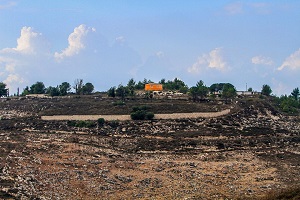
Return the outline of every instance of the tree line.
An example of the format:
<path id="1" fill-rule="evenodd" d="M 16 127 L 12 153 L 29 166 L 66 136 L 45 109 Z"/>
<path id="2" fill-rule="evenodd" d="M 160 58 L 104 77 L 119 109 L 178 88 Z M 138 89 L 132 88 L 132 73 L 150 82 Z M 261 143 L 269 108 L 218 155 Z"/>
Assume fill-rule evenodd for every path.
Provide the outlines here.
<path id="1" fill-rule="evenodd" d="M 74 82 L 73 88 L 75 92 L 71 92 L 72 87 L 70 83 L 66 82 L 62 82 L 60 85 L 54 86 L 45 87 L 44 83 L 40 81 L 38 81 L 30 86 L 26 86 L 21 94 L 21 96 L 25 96 L 31 94 L 46 94 L 50 96 L 64 96 L 69 94 L 86 95 L 92 94 L 94 91 L 94 86 L 91 82 L 84 83 L 82 79 L 76 79 Z M 0 97 L 7 96 L 8 96 L 8 89 L 6 84 L 2 82 L 0 82 Z M 15 96 L 17 95 L 16 93 Z"/>
<path id="2" fill-rule="evenodd" d="M 237 96 L 237 92 L 235 86 L 230 83 L 215 83 L 210 86 L 206 86 L 202 80 L 198 81 L 195 86 L 189 87 L 181 80 L 176 78 L 172 80 L 161 79 L 158 83 L 163 85 L 163 89 L 167 91 L 174 91 L 189 95 L 193 101 L 197 101 L 211 97 L 211 98 L 218 97 L 225 99 L 226 101 Z M 94 86 L 91 82 L 84 83 L 83 79 L 76 79 L 72 85 L 67 82 L 62 82 L 60 85 L 45 87 L 44 83 L 39 81 L 30 86 L 26 86 L 21 94 L 23 96 L 30 94 L 47 94 L 50 96 L 64 96 L 69 94 L 84 95 L 89 95 L 94 93 Z M 107 94 L 110 97 L 120 97 L 123 101 L 127 97 L 134 97 L 138 91 L 144 90 L 145 84 L 154 82 L 146 79 L 136 82 L 132 77 L 126 85 L 119 84 L 118 87 L 114 86 L 108 89 Z M 299 96 L 300 96 L 299 88 L 297 87 L 288 95 L 283 95 L 279 97 L 273 96 L 278 107 L 285 112 L 296 113 L 300 106 Z M 264 96 L 271 96 L 272 90 L 270 86 L 266 84 L 264 84 L 261 89 L 260 93 Z M 5 83 L 0 82 L 0 97 L 4 96 L 8 96 L 8 89 Z M 151 98 L 151 92 L 145 92 L 145 98 Z M 253 88 L 249 88 L 247 91 L 252 92 Z M 74 88 L 73 92 L 70 91 Z"/>

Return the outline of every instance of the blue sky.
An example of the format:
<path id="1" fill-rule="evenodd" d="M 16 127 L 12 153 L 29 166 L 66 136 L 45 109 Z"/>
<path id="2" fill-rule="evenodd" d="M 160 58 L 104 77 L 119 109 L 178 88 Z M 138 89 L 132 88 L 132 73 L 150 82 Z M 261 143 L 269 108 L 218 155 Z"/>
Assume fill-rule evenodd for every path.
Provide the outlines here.
<path id="1" fill-rule="evenodd" d="M 11 93 L 15 93 L 18 87 L 21 89 L 38 81 L 43 81 L 46 86 L 55 86 L 65 81 L 73 84 L 75 79 L 81 78 L 86 82 L 92 82 L 98 91 L 105 91 L 111 87 L 121 84 L 126 85 L 129 79 L 133 78 L 137 81 L 147 78 L 157 82 L 163 78 L 170 80 L 176 77 L 181 79 L 191 87 L 198 81 L 202 79 L 207 86 L 217 82 L 229 82 L 236 86 L 237 90 L 246 90 L 246 85 L 259 92 L 263 84 L 269 84 L 276 95 L 289 94 L 295 88 L 300 86 L 300 1 L 289 0 L 283 1 L 229 1 L 222 0 L 210 1 L 188 0 L 96 0 L 92 1 L 70 0 L 59 1 L 55 0 L 48 1 L 32 0 L 0 0 L 0 73 L 0 80 L 6 83 L 10 89 Z"/>

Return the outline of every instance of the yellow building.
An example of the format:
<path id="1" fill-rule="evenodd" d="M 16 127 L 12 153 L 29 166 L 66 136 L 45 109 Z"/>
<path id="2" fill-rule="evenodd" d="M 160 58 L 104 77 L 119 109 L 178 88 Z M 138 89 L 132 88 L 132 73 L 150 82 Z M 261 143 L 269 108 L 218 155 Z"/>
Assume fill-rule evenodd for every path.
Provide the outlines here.
<path id="1" fill-rule="evenodd" d="M 163 89 L 163 88 L 162 84 L 152 83 L 147 83 L 149 84 L 145 84 L 145 90 L 148 91 L 162 91 Z"/>

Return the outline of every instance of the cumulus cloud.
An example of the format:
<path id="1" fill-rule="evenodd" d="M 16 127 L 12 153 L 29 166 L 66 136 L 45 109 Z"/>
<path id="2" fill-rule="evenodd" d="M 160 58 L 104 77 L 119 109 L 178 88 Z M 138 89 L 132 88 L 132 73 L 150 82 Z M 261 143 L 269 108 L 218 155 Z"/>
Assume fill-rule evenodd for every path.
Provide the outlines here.
<path id="1" fill-rule="evenodd" d="M 251 60 L 253 64 L 260 65 L 273 65 L 274 63 L 271 58 L 262 56 L 256 56 L 251 59 Z"/>
<path id="2" fill-rule="evenodd" d="M 298 49 L 298 50 L 285 59 L 285 60 L 281 66 L 279 67 L 278 68 L 279 71 L 285 69 L 283 68 L 288 68 L 293 70 L 300 69 L 300 49 Z"/>
<path id="3" fill-rule="evenodd" d="M 19 38 L 17 38 L 17 46 L 10 48 L 5 48 L 0 51 L 0 70 L 1 78 L 8 86 L 11 90 L 15 90 L 20 84 L 25 83 L 27 78 L 32 74 L 38 74 L 40 68 L 42 63 L 47 59 L 48 51 L 48 46 L 46 40 L 42 36 L 42 34 L 34 31 L 32 27 L 26 27 L 26 26 L 21 29 Z M 35 73 L 29 73 L 33 68 Z"/>
<path id="4" fill-rule="evenodd" d="M 18 74 L 9 74 L 5 80 L 4 79 L 4 83 L 6 83 L 9 88 L 13 85 L 17 83 L 20 84 L 24 83 L 25 81 L 25 79 Z"/>
<path id="5" fill-rule="evenodd" d="M 215 69 L 220 71 L 224 71 L 227 69 L 227 65 L 222 55 L 222 48 L 217 48 L 215 49 L 208 53 L 210 54 L 204 54 L 198 58 L 197 62 L 195 62 L 192 66 L 188 68 L 188 72 L 191 73 L 198 73 L 203 70 L 208 69 Z"/>
<path id="6" fill-rule="evenodd" d="M 69 36 L 68 39 L 69 46 L 63 50 L 62 51 L 61 53 L 55 52 L 54 56 L 57 60 L 61 60 L 65 58 L 66 57 L 70 57 L 74 55 L 79 54 L 79 52 L 85 48 L 84 40 L 85 36 L 91 31 L 94 32 L 97 30 L 94 28 L 86 27 L 86 25 L 82 24 L 77 27 L 74 30 Z"/>
<path id="7" fill-rule="evenodd" d="M 16 61 L 13 59 L 5 57 L 0 57 L 0 70 L 6 71 L 9 72 L 13 72 L 15 71 Z M 4 72 L 1 73 L 4 74 Z"/>
<path id="8" fill-rule="evenodd" d="M 19 38 L 17 40 L 17 47 L 13 48 L 6 48 L 0 51 L 2 53 L 15 53 L 30 54 L 34 54 L 38 52 L 39 47 L 41 44 L 42 37 L 41 39 L 42 34 L 40 33 L 34 32 L 32 28 L 30 27 L 23 27 L 21 30 L 21 34 Z"/>

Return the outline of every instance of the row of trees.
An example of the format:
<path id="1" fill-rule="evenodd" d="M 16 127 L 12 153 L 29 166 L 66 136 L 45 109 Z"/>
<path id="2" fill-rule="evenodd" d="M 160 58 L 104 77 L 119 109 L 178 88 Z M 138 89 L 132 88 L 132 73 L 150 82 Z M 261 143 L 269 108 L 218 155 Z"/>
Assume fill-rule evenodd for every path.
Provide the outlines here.
<path id="1" fill-rule="evenodd" d="M 43 82 L 37 82 L 30 86 L 29 88 L 27 85 L 23 91 L 22 96 L 24 96 L 30 94 L 47 94 L 51 96 L 64 96 L 71 92 L 71 87 L 70 83 L 66 82 L 63 82 L 59 85 L 55 87 L 51 86 L 50 86 L 46 88 Z M 91 94 L 94 90 L 94 86 L 92 83 L 88 82 L 84 84 L 83 80 L 81 79 L 75 79 L 73 87 L 75 91 L 75 94 L 82 95 L 86 95 Z"/>
<path id="2" fill-rule="evenodd" d="M 298 87 L 292 91 L 290 95 L 283 95 L 279 97 L 275 97 L 275 102 L 276 102 L 278 107 L 284 112 L 291 114 L 299 114 L 300 104 L 300 92 Z"/>
<path id="3" fill-rule="evenodd" d="M 163 85 L 164 90 L 170 90 L 180 92 L 185 94 L 188 93 L 195 100 L 200 98 L 201 99 L 205 98 L 209 93 L 213 95 L 222 95 L 223 98 L 231 98 L 236 96 L 236 89 L 232 84 L 228 83 L 215 83 L 208 87 L 207 87 L 202 80 L 198 81 L 195 86 L 189 88 L 181 79 L 176 78 L 173 80 L 168 80 L 162 79 L 158 82 Z M 29 87 L 27 86 L 23 91 L 22 95 L 31 94 L 48 94 L 52 96 L 62 96 L 67 95 L 71 90 L 72 88 L 69 82 L 64 82 L 57 86 L 56 87 L 50 86 L 46 88 L 43 82 L 37 82 Z M 125 87 L 121 84 L 117 87 L 111 87 L 107 92 L 108 96 L 114 97 L 117 96 L 124 98 L 127 96 L 134 96 L 137 90 L 143 90 L 145 84 L 149 83 L 153 83 L 153 81 L 145 79 L 141 81 L 136 82 L 134 79 L 130 79 Z M 75 89 L 75 94 L 81 95 L 86 94 L 92 94 L 94 90 L 94 86 L 91 82 L 84 83 L 82 79 L 75 79 L 73 86 L 74 91 Z M 272 93 L 272 88 L 268 85 L 262 85 L 261 95 L 270 96 Z M 0 82 L 0 96 L 7 96 L 8 90 L 5 83 Z M 290 95 L 297 101 L 299 100 L 299 88 L 295 88 Z M 252 92 L 252 87 L 247 90 Z"/>
<path id="4" fill-rule="evenodd" d="M 214 84 L 209 87 L 205 86 L 202 80 L 198 81 L 196 85 L 190 88 L 181 80 L 176 78 L 173 80 L 168 80 L 162 79 L 159 83 L 163 85 L 164 90 L 178 91 L 178 92 L 186 94 L 188 93 L 192 98 L 195 101 L 200 99 L 204 99 L 210 93 L 214 94 L 222 95 L 222 97 L 226 99 L 233 98 L 236 94 L 236 89 L 232 84 L 228 83 L 218 83 Z M 121 84 L 117 87 L 111 87 L 107 92 L 108 96 L 113 97 L 119 96 L 123 99 L 127 96 L 134 96 L 136 91 L 136 90 L 140 90 L 144 89 L 144 85 L 148 83 L 152 83 L 151 80 L 144 79 L 144 81 L 136 83 L 133 79 L 130 79 L 125 87 Z M 147 92 L 146 95 L 150 95 Z"/>

